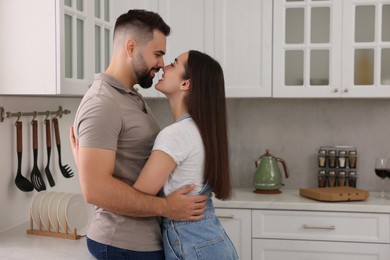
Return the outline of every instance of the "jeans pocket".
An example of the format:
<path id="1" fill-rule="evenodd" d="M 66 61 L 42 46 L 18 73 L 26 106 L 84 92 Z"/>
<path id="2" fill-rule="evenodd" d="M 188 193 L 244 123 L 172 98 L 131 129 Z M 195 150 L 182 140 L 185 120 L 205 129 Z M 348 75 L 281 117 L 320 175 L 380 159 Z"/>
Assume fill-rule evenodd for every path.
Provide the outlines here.
<path id="1" fill-rule="evenodd" d="M 197 256 L 197 258 L 201 260 L 214 259 L 227 259 L 225 260 L 235 259 L 234 248 L 231 247 L 224 238 L 225 237 L 219 237 L 205 242 L 199 243 L 194 245 Z"/>
<path id="2" fill-rule="evenodd" d="M 165 258 L 168 259 L 175 259 L 180 260 L 178 254 L 180 255 L 181 250 L 180 249 L 180 242 L 178 238 L 177 234 L 174 229 L 175 228 L 168 228 L 163 231 L 163 243 Z"/>

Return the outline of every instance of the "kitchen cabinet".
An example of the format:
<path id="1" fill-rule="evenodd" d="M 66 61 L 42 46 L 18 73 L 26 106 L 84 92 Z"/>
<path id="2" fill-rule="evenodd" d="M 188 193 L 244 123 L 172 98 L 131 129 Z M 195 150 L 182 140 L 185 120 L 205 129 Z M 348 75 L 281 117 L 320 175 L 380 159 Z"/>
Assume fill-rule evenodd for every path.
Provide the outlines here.
<path id="1" fill-rule="evenodd" d="M 111 7 L 113 1 L 107 0 L 55 0 L 30 1 L 26 0 L 15 0 L 11 1 L 3 1 L 0 5 L 0 30 L 5 37 L 0 46 L 0 65 L 2 69 L 0 73 L 0 95 L 83 95 L 92 82 L 94 74 L 105 70 L 110 58 L 112 32 L 114 23 Z"/>
<path id="2" fill-rule="evenodd" d="M 390 97 L 390 31 L 386 25 L 390 23 L 390 1 L 370 0 L 348 0 L 340 1 L 318 0 L 274 0 L 273 75 L 273 97 L 354 97 L 370 97 L 375 98 Z"/>
<path id="3" fill-rule="evenodd" d="M 243 209 L 224 209 L 216 208 L 216 214 L 225 230 L 235 247 L 240 259 L 252 259 L 251 252 L 251 210 Z"/>
<path id="4" fill-rule="evenodd" d="M 378 193 L 371 193 L 366 201 L 342 202 L 332 203 L 320 202 L 300 196 L 298 190 L 282 190 L 282 194 L 272 195 L 261 195 L 253 193 L 252 189 L 234 189 L 232 200 L 224 201 L 213 199 L 216 209 L 216 213 L 225 229 L 240 253 L 250 250 L 251 254 L 240 255 L 240 259 L 272 260 L 289 259 L 296 260 L 307 259 L 316 260 L 333 259 L 354 260 L 358 259 L 365 260 L 371 259 L 380 260 L 390 259 L 390 209 L 387 202 L 375 197 Z M 238 237 L 243 237 L 239 243 L 235 242 Z M 245 217 L 239 217 L 238 212 L 242 212 Z"/>
<path id="5" fill-rule="evenodd" d="M 271 97 L 272 61 L 272 0 L 266 0 L 260 1 L 256 0 L 234 1 L 208 0 L 165 0 L 151 1 L 130 1 L 130 8 L 143 8 L 158 12 L 171 28 L 171 33 L 167 40 L 167 53 L 164 59 L 165 63 L 169 63 L 181 53 L 193 49 L 206 53 L 215 58 L 221 65 L 224 71 L 226 92 L 227 97 Z M 144 96 L 151 97 L 161 96 L 153 87 L 149 90 L 138 89 Z"/>
<path id="6" fill-rule="evenodd" d="M 390 241 L 389 233 L 390 227 L 390 219 L 388 214 L 351 213 L 331 212 L 287 211 L 260 210 L 252 210 L 253 259 L 262 259 L 266 260 L 281 259 L 300 259 L 309 257 L 311 259 L 324 259 L 333 255 L 332 259 L 341 259 L 346 260 L 351 259 L 389 259 L 390 255 L 389 245 Z"/>
<path id="7" fill-rule="evenodd" d="M 338 260 L 384 260 L 389 259 L 389 246 L 384 244 L 369 244 L 349 243 L 345 242 L 339 243 L 315 241 L 307 241 L 267 239 L 255 239 L 253 242 L 253 259 L 260 260 L 278 260 L 282 259 L 297 260 L 307 259 L 314 260 L 323 260 L 327 259 Z"/>

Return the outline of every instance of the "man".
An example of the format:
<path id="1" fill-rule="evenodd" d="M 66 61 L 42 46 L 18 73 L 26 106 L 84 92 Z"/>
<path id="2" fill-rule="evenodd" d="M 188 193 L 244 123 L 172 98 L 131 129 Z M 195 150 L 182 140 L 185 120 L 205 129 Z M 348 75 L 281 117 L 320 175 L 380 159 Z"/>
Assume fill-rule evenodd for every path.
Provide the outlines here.
<path id="1" fill-rule="evenodd" d="M 87 241 L 90 252 L 97 258 L 120 259 L 125 256 L 131 259 L 164 259 L 161 242 L 162 241 L 158 215 L 177 220 L 197 220 L 202 219 L 206 196 L 186 196 L 194 187 L 186 187 L 165 198 L 154 197 L 137 191 L 132 186 L 149 156 L 156 136 L 160 129 L 142 97 L 134 88 L 137 83 L 143 88 L 151 87 L 153 78 L 163 65 L 163 56 L 166 51 L 166 37 L 170 32 L 170 28 L 158 14 L 142 10 L 131 10 L 118 18 L 115 25 L 112 58 L 106 72 L 95 76 L 95 80 L 81 102 L 75 118 L 74 132 L 80 146 L 75 152 L 80 178 L 81 187 L 85 200 L 89 203 L 96 205 L 95 217 L 89 229 Z M 73 139 L 73 149 L 75 144 Z"/>

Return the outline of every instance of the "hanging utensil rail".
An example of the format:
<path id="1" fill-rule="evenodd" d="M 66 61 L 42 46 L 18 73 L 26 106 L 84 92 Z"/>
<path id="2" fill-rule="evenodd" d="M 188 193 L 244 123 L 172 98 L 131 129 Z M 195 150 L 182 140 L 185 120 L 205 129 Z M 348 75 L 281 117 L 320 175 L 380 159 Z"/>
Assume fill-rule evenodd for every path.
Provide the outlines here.
<path id="1" fill-rule="evenodd" d="M 17 113 L 9 112 L 5 112 L 4 107 L 0 107 L 0 112 L 1 116 L 0 118 L 0 122 L 3 122 L 5 118 L 8 118 L 17 117 L 18 119 L 23 116 L 34 116 L 43 115 L 47 116 L 54 115 L 57 117 L 61 118 L 63 114 L 69 114 L 72 112 L 71 111 L 67 109 L 63 110 L 62 106 L 59 106 L 58 110 L 56 111 L 48 111 L 40 112 L 36 111 L 32 112 L 15 112 Z"/>

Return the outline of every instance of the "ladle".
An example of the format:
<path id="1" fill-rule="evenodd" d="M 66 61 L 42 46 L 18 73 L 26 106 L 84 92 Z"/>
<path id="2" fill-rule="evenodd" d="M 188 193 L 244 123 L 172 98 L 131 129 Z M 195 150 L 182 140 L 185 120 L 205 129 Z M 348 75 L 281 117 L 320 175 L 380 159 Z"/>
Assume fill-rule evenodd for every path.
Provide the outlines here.
<path id="1" fill-rule="evenodd" d="M 17 139 L 17 151 L 18 163 L 17 174 L 15 179 L 15 183 L 18 188 L 22 191 L 27 192 L 32 191 L 34 188 L 33 184 L 26 178 L 21 174 L 22 151 L 23 144 L 22 143 L 22 123 L 21 121 L 17 121 L 15 125 L 16 125 Z"/>

